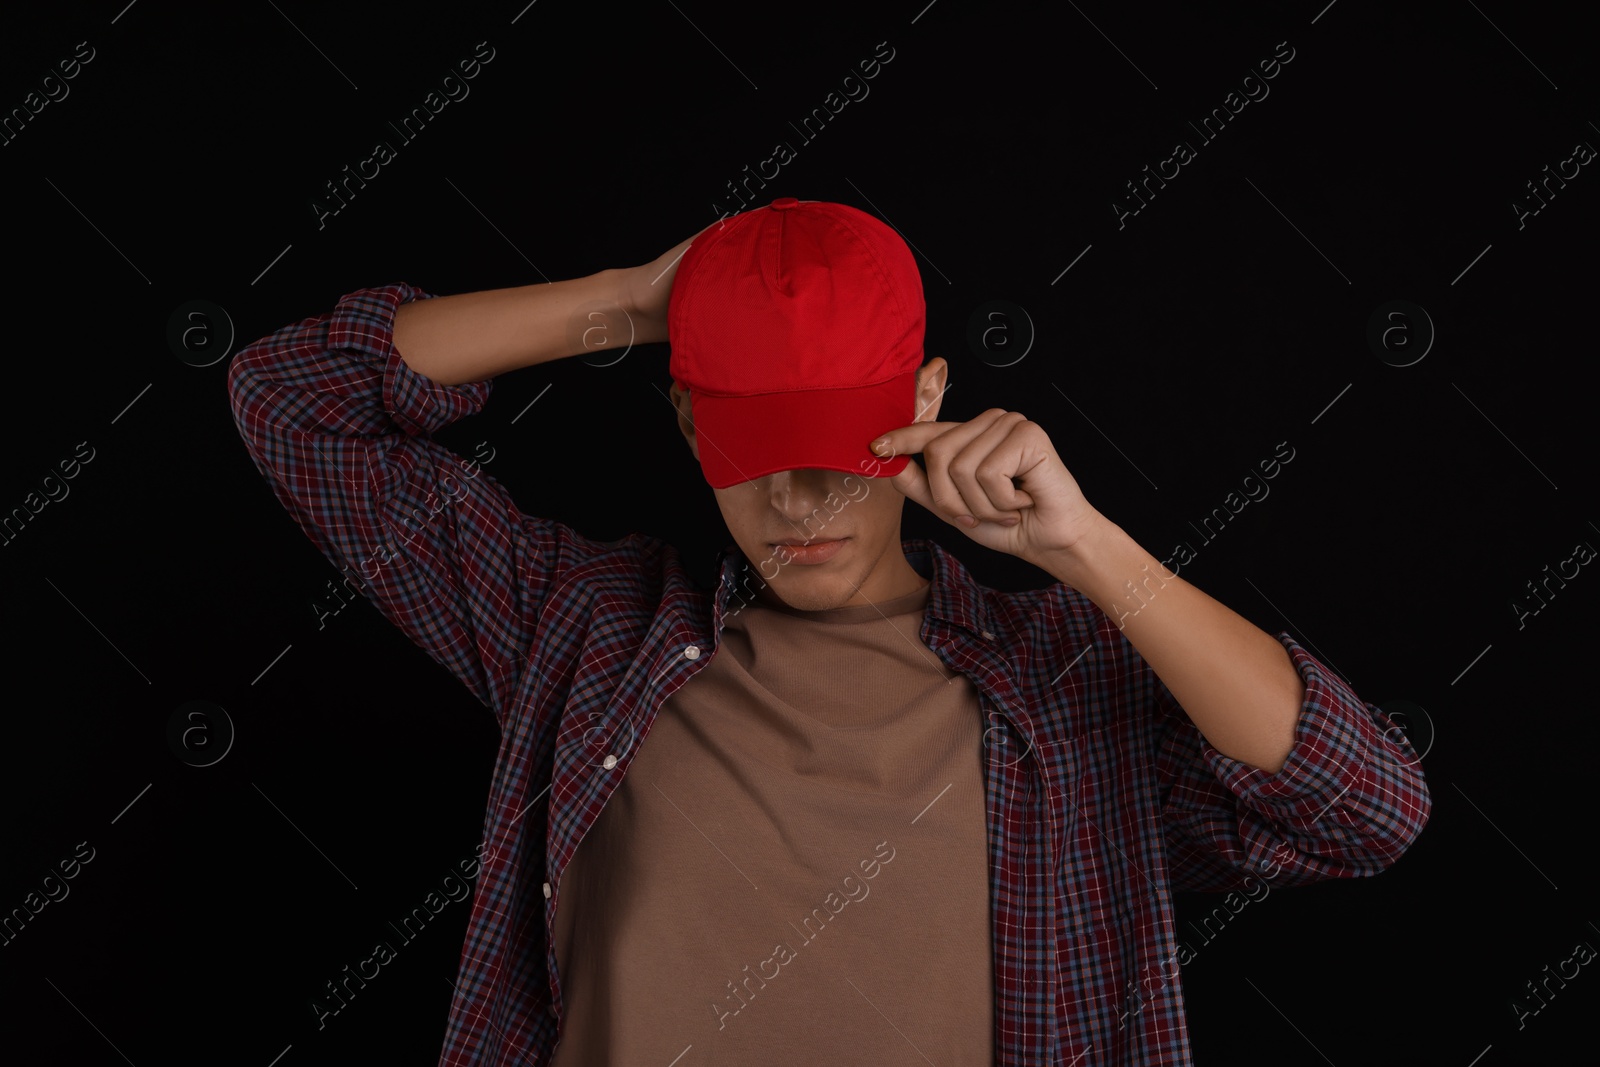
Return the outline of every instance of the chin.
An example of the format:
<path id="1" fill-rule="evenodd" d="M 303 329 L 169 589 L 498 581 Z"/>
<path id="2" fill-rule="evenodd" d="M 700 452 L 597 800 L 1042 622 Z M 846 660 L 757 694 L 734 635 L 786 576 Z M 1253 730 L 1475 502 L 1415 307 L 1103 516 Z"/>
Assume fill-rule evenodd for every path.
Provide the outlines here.
<path id="1" fill-rule="evenodd" d="M 846 575 L 840 573 L 822 574 L 810 569 L 787 567 L 768 585 L 785 603 L 800 610 L 813 611 L 842 606 L 854 596 L 864 580 L 864 576 Z M 791 576 L 790 571 L 800 572 Z"/>

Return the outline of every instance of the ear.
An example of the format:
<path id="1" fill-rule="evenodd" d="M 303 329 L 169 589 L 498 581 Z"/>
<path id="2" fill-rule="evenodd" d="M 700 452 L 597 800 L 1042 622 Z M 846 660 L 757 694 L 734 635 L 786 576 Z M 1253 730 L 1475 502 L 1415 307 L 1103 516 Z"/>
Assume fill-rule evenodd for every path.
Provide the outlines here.
<path id="1" fill-rule="evenodd" d="M 915 408 L 918 413 L 916 421 L 937 421 L 943 395 L 947 389 L 948 365 L 942 357 L 935 357 L 919 369 Z"/>
<path id="2" fill-rule="evenodd" d="M 693 456 L 698 462 L 698 443 L 692 419 L 692 406 L 689 392 L 674 379 L 669 392 L 672 402 L 678 411 L 678 427 L 686 439 Z"/>

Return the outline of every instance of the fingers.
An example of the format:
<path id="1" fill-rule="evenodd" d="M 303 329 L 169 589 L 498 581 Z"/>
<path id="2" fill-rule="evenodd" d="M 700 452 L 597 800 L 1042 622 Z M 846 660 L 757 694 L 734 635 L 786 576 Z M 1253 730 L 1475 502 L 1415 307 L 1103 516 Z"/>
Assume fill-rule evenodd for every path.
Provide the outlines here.
<path id="1" fill-rule="evenodd" d="M 1020 519 L 1019 509 L 1033 506 L 1033 499 L 1011 481 L 1019 469 L 1024 449 L 1012 436 L 1028 420 L 1020 413 L 993 408 L 965 423 L 917 423 L 885 434 L 889 446 L 879 451 L 888 454 L 922 452 L 926 459 L 926 471 L 912 460 L 893 481 L 903 494 L 952 524 L 967 527 L 956 518 L 967 514 L 979 521 L 1001 522 Z"/>
<path id="2" fill-rule="evenodd" d="M 927 443 L 944 433 L 962 425 L 958 423 L 924 421 L 912 423 L 885 433 L 876 439 L 886 442 L 885 447 L 872 450 L 879 456 L 890 458 L 903 454 L 910 455 L 922 452 Z"/>
<path id="3" fill-rule="evenodd" d="M 1016 509 L 1031 505 L 1031 500 L 1014 486 L 1011 479 L 1020 458 L 1020 449 L 1004 445 L 1017 426 L 1028 420 L 1020 413 L 992 409 L 998 413 L 984 430 L 960 445 L 946 463 L 940 464 L 929 458 L 929 478 L 935 500 L 942 503 L 947 499 L 955 514 L 968 514 L 981 521 L 1000 522 L 1022 518 Z"/>

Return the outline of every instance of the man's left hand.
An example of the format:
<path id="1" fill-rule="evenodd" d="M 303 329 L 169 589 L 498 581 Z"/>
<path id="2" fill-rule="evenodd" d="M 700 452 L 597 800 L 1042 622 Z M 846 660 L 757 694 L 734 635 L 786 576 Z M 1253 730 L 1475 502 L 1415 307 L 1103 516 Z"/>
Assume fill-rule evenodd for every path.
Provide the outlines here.
<path id="1" fill-rule="evenodd" d="M 1021 413 L 992 407 L 968 422 L 915 422 L 874 439 L 886 443 L 872 452 L 884 458 L 907 454 L 907 466 L 889 480 L 898 490 L 983 546 L 1034 562 L 1068 553 L 1105 519 L 1087 500 L 1056 452 L 1043 427 L 1026 419 Z M 918 453 L 926 458 L 926 471 L 910 456 Z M 962 517 L 977 520 L 970 526 Z"/>

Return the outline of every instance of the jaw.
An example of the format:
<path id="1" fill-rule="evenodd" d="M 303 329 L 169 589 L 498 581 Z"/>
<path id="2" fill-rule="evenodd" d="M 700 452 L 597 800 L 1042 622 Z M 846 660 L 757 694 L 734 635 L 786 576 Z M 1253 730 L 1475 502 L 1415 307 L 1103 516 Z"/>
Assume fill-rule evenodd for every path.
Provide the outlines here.
<path id="1" fill-rule="evenodd" d="M 763 578 L 764 585 L 758 596 L 776 599 L 797 610 L 816 611 L 858 603 L 874 603 L 913 591 L 924 580 L 906 561 L 897 541 L 872 555 L 873 546 L 851 537 L 838 555 L 828 562 L 816 565 L 783 564 L 771 579 Z"/>

